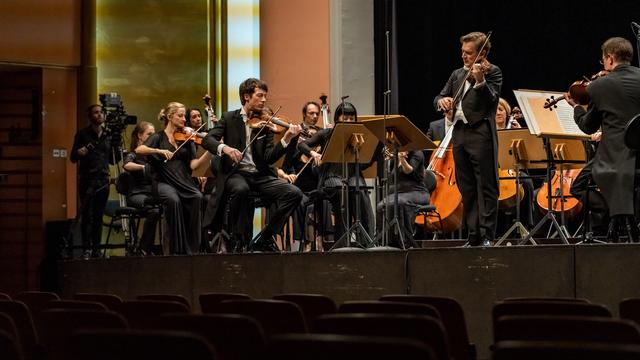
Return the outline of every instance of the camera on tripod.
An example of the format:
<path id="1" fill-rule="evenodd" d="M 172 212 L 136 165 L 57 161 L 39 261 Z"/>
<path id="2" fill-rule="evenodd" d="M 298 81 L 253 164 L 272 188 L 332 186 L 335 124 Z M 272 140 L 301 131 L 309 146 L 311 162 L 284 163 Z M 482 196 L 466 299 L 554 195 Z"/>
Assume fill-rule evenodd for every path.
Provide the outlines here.
<path id="1" fill-rule="evenodd" d="M 107 134 L 111 136 L 112 141 L 118 144 L 121 144 L 121 135 L 128 125 L 135 125 L 137 122 L 137 116 L 133 115 L 128 115 L 124 109 L 122 99 L 119 94 L 114 92 L 115 93 L 101 94 L 99 95 L 99 99 L 105 114 L 105 129 Z"/>

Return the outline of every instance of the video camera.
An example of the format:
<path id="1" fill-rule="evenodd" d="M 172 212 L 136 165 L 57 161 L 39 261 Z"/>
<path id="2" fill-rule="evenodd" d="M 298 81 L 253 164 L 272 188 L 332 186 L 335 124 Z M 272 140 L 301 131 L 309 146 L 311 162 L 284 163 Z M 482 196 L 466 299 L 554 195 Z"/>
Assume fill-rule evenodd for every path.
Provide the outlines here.
<path id="1" fill-rule="evenodd" d="M 128 125 L 135 125 L 137 122 L 137 116 L 132 115 L 128 115 L 124 109 L 123 103 L 121 97 L 118 93 L 99 94 L 99 100 L 105 113 L 105 129 L 107 134 L 110 135 L 113 142 L 119 144 L 121 143 L 121 135 Z"/>

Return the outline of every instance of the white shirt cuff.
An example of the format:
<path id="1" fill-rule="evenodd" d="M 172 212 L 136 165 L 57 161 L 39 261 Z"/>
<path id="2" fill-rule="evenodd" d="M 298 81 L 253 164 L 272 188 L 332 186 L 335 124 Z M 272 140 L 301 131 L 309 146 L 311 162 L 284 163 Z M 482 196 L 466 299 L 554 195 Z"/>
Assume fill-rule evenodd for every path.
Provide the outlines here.
<path id="1" fill-rule="evenodd" d="M 474 89 L 480 88 L 481 87 L 485 85 L 486 81 L 487 80 L 482 80 L 484 81 L 474 84 Z"/>
<path id="2" fill-rule="evenodd" d="M 284 136 L 281 140 L 281 145 L 282 143 L 283 147 L 287 147 L 289 144 L 289 142 L 287 142 L 284 140 Z"/>
<path id="3" fill-rule="evenodd" d="M 218 156 L 222 156 L 222 149 L 227 145 L 223 144 L 220 144 L 217 148 L 217 154 Z"/>

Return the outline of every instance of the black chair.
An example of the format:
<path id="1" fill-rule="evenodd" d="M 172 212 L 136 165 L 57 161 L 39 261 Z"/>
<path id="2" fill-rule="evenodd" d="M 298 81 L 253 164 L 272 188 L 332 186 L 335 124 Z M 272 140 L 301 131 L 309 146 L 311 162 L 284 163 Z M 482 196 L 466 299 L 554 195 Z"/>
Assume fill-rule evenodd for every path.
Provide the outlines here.
<path id="1" fill-rule="evenodd" d="M 597 343 L 584 341 L 580 342 L 544 341 L 504 341 L 496 344 L 493 356 L 493 360 L 571 360 L 577 359 L 584 360 L 621 360 L 640 359 L 640 346 L 632 344 L 617 344 Z"/>
<path id="2" fill-rule="evenodd" d="M 637 114 L 628 122 L 625 128 L 624 133 L 624 142 L 627 147 L 631 149 L 636 151 L 640 150 L 640 114 Z"/>
<path id="3" fill-rule="evenodd" d="M 247 294 L 235 293 L 204 293 L 199 295 L 199 300 L 201 312 L 205 314 L 210 313 L 219 313 L 220 304 L 224 301 L 229 300 L 248 300 L 252 298 Z"/>
<path id="4" fill-rule="evenodd" d="M 110 248 L 120 248 L 124 247 L 127 255 L 139 255 L 138 229 L 141 219 L 145 218 L 152 212 L 158 212 L 162 217 L 162 208 L 159 200 L 155 200 L 147 204 L 143 208 L 139 208 L 128 206 L 120 206 L 118 200 L 108 200 L 105 210 L 105 215 L 111 218 L 110 223 L 105 225 L 109 228 L 104 247 L 103 257 L 106 257 L 106 250 Z M 133 176 L 129 173 L 125 171 L 118 175 L 116 183 L 116 189 L 118 193 L 126 198 L 130 195 L 133 184 Z M 122 221 L 128 221 L 128 229 L 129 237 L 125 236 L 125 241 L 124 245 L 110 245 L 109 242 L 112 230 L 119 231 L 122 227 Z M 158 228 L 161 244 L 163 240 L 162 228 L 161 221 L 158 221 Z"/>

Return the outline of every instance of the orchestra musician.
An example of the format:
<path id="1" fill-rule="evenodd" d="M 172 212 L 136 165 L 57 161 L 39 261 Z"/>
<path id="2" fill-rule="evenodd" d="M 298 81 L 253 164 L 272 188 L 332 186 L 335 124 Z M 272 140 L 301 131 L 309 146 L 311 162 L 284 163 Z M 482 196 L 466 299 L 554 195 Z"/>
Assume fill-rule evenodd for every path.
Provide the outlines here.
<path id="1" fill-rule="evenodd" d="M 444 112 L 443 118 L 433 121 L 429 124 L 429 128 L 426 135 L 430 140 L 435 141 L 442 141 L 449 130 L 453 125 L 453 110 L 451 109 Z"/>
<path id="2" fill-rule="evenodd" d="M 424 153 L 421 151 L 398 152 L 398 166 L 395 165 L 393 158 L 389 159 L 392 170 L 390 175 L 390 179 L 395 179 L 395 172 L 398 171 L 397 177 L 398 183 L 389 186 L 389 191 L 386 197 L 377 204 L 377 216 L 376 225 L 378 234 L 382 231 L 384 219 L 381 217 L 387 204 L 386 218 L 389 220 L 392 218 L 394 209 L 395 193 L 398 192 L 398 222 L 404 238 L 405 244 L 401 244 L 396 238 L 391 238 L 389 245 L 395 247 L 404 248 L 417 247 L 413 234 L 416 207 L 420 205 L 428 205 L 430 200 L 429 193 L 424 183 L 425 172 L 427 171 L 424 166 Z"/>
<path id="3" fill-rule="evenodd" d="M 158 119 L 164 123 L 166 129 L 150 136 L 144 143 L 135 149 L 136 154 L 145 155 L 152 166 L 158 179 L 158 194 L 163 203 L 167 227 L 164 238 L 169 240 L 170 254 L 192 254 L 200 252 L 202 225 L 201 227 L 202 194 L 193 184 L 191 177 L 191 171 L 202 164 L 210 161 L 212 153 L 206 152 L 198 158 L 194 141 L 186 141 L 180 145 L 175 141 L 176 133 L 184 130 L 186 124 L 185 113 L 185 106 L 177 102 L 170 102 L 159 112 Z"/>
<path id="4" fill-rule="evenodd" d="M 463 198 L 464 208 L 464 219 L 468 233 L 468 245 L 473 246 L 489 246 L 494 238 L 497 218 L 497 202 L 499 190 L 497 171 L 497 139 L 494 120 L 502 84 L 502 72 L 496 65 L 488 63 L 486 59 L 491 47 L 491 43 L 485 34 L 480 32 L 472 32 L 461 37 L 461 55 L 464 66 L 453 71 L 444 87 L 434 100 L 435 107 L 441 111 L 454 110 L 453 150 L 457 183 Z"/>
<path id="5" fill-rule="evenodd" d="M 606 218 L 610 218 L 608 226 L 607 239 L 617 242 L 622 233 L 632 241 L 639 241 L 639 231 L 634 218 L 634 180 L 636 164 L 636 153 L 624 144 L 624 130 L 627 123 L 631 118 L 640 112 L 640 102 L 637 97 L 640 92 L 640 69 L 630 65 L 633 55 L 633 47 L 628 40 L 618 37 L 612 37 L 604 42 L 601 47 L 602 53 L 601 63 L 609 74 L 592 81 L 586 89 L 590 99 L 587 107 L 577 104 L 568 92 L 565 96 L 566 101 L 574 107 L 574 119 L 581 130 L 590 135 L 602 129 L 601 140 L 594 157 L 584 168 L 571 187 L 571 193 L 584 201 L 588 192 L 589 196 L 589 206 L 593 215 L 593 226 L 602 225 Z M 586 186 L 592 181 L 597 185 L 600 191 L 588 191 Z"/>
<path id="6" fill-rule="evenodd" d="M 533 211 L 535 202 L 534 193 L 534 185 L 532 179 L 528 178 L 528 174 L 521 170 L 520 174 L 521 178 L 520 183 L 523 189 L 524 196 L 520 199 L 520 222 L 528 229 L 533 228 L 534 218 Z M 512 115 L 511 105 L 504 99 L 500 97 L 495 118 L 495 123 L 497 131 L 508 130 L 509 125 L 511 129 L 518 129 L 523 127 L 520 124 Z M 498 235 L 507 230 L 511 225 L 509 220 L 515 212 L 515 209 L 509 209 L 499 210 L 498 217 Z M 515 172 L 508 175 L 515 176 Z M 513 178 L 506 181 L 515 181 Z M 508 144 L 502 144 L 502 146 L 508 146 Z"/>
<path id="7" fill-rule="evenodd" d="M 319 178 L 318 168 L 312 164 L 307 164 L 311 159 L 305 157 L 303 160 L 301 151 L 296 148 L 286 153 L 282 168 L 278 171 L 282 173 L 282 177 L 288 180 L 300 189 L 304 195 L 301 205 L 296 208 L 293 217 L 293 240 L 300 244 L 308 242 L 305 226 L 305 220 L 309 213 L 315 213 L 313 204 L 308 205 L 309 199 L 308 195 L 313 191 L 317 189 Z M 321 129 L 317 124 L 319 119 L 321 109 L 320 104 L 314 101 L 308 101 L 303 105 L 301 126 L 311 136 Z M 328 213 L 329 208 L 325 205 L 326 213 L 323 208 L 319 213 L 317 221 L 323 222 L 319 229 L 319 235 L 324 236 L 331 228 L 330 213 Z M 321 241 L 317 244 L 317 249 L 322 250 L 322 239 L 318 239 Z M 298 136 L 298 143 L 308 139 L 302 136 Z"/>
<path id="8" fill-rule="evenodd" d="M 73 146 L 70 155 L 70 161 L 78 164 L 78 192 L 80 200 L 81 230 L 83 253 L 83 258 L 98 257 L 98 247 L 101 241 L 102 227 L 102 220 L 109 193 L 109 164 L 114 164 L 120 160 L 118 151 L 114 153 L 111 142 L 111 136 L 107 135 L 104 128 L 105 115 L 101 105 L 93 104 L 87 108 L 87 113 L 89 125 L 81 129 L 75 134 Z"/>
<path id="9" fill-rule="evenodd" d="M 143 121 L 136 125 L 131 135 L 131 143 L 129 151 L 125 156 L 123 162 L 123 168 L 131 174 L 132 181 L 129 193 L 127 197 L 127 205 L 140 209 L 144 208 L 154 199 L 152 187 L 152 179 L 151 168 L 147 164 L 146 157 L 136 154 L 135 149 L 146 141 L 155 131 L 153 124 Z M 143 231 L 139 245 L 142 255 L 151 254 L 153 244 L 155 239 L 157 222 L 160 220 L 160 214 L 157 208 L 151 208 L 146 214 Z"/>
<path id="10" fill-rule="evenodd" d="M 274 134 L 264 127 L 253 129 L 250 124 L 254 113 L 261 114 L 267 100 L 268 86 L 264 81 L 251 77 L 240 84 L 239 91 L 242 108 L 224 113 L 216 125 L 203 140 L 202 147 L 222 157 L 216 188 L 225 191 L 216 191 L 209 202 L 205 214 L 205 226 L 213 225 L 219 209 L 224 209 L 223 194 L 229 205 L 229 217 L 231 236 L 229 249 L 236 249 L 248 243 L 248 251 L 276 252 L 279 250 L 273 237 L 280 232 L 291 213 L 301 202 L 302 192 L 295 186 L 279 178 L 273 164 L 288 151 L 289 146 L 295 147 L 297 142 L 291 142 L 300 131 L 300 125 L 290 125 L 281 140 L 274 145 L 273 140 Z M 278 204 L 270 213 L 265 226 L 257 237 L 249 242 L 245 237 L 250 236 L 245 230 L 251 226 L 252 217 L 246 215 L 253 212 L 253 204 L 248 204 L 250 190 L 256 191 L 264 202 Z"/>
<path id="11" fill-rule="evenodd" d="M 334 238 L 337 242 L 345 233 L 351 221 L 347 221 L 343 207 L 342 195 L 343 175 L 343 164 L 337 163 L 322 163 L 322 154 L 333 132 L 333 128 L 318 130 L 315 135 L 298 145 L 298 149 L 306 156 L 310 156 L 319 168 L 320 175 L 318 185 L 318 189 L 326 194 L 331 206 L 331 210 L 335 218 L 334 231 Z M 373 211 L 369 197 L 369 190 L 361 190 L 359 195 L 353 191 L 348 191 L 348 197 L 350 220 L 355 220 L 356 201 L 359 201 L 361 223 L 368 233 L 372 234 Z M 344 102 L 337 107 L 334 113 L 334 123 L 357 121 L 357 110 L 350 102 Z M 376 156 L 374 156 L 371 163 L 360 168 L 360 174 L 355 174 L 355 164 L 351 163 L 347 165 L 349 187 L 353 187 L 358 181 L 360 186 L 366 186 L 362 171 L 371 166 L 375 160 Z M 383 148 L 379 142 L 377 153 Z M 317 145 L 321 148 L 316 150 Z"/>

